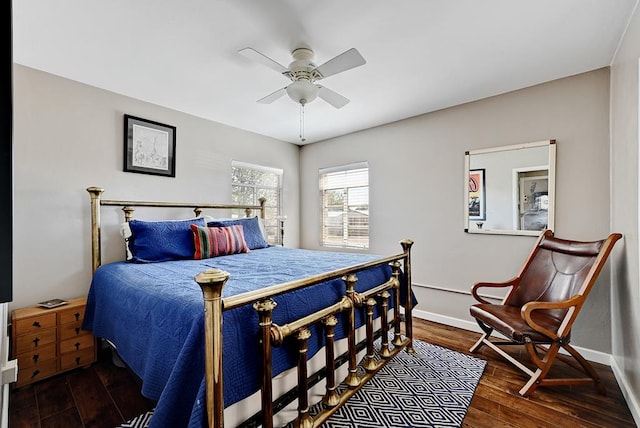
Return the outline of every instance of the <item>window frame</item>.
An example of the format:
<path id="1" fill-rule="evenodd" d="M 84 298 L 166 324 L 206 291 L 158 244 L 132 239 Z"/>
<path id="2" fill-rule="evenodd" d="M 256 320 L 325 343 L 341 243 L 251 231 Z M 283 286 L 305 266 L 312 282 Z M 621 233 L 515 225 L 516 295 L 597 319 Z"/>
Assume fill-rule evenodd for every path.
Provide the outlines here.
<path id="1" fill-rule="evenodd" d="M 282 212 L 284 171 L 280 168 L 276 168 L 267 166 L 232 160 L 231 165 L 231 196 L 233 201 L 234 195 L 234 188 L 241 187 L 252 190 L 253 205 L 259 205 L 259 197 L 260 190 L 271 191 L 275 191 L 277 195 L 275 203 L 267 198 L 265 205 L 265 218 L 263 222 L 268 243 L 272 245 L 283 245 L 282 220 L 283 219 Z M 275 174 L 278 179 L 278 185 L 275 187 L 263 185 L 256 183 L 242 183 L 234 182 L 234 168 L 238 168 Z M 245 213 L 232 210 L 232 217 L 244 217 Z M 277 214 L 275 217 L 269 217 L 269 213 L 274 208 Z"/>
<path id="2" fill-rule="evenodd" d="M 318 176 L 320 207 L 320 224 L 319 243 L 320 247 L 366 250 L 370 248 L 370 200 L 369 165 L 367 161 L 319 169 Z M 330 206 L 327 203 L 328 191 L 342 191 L 342 207 L 339 224 L 328 224 Z M 366 189 L 366 208 L 362 209 L 365 205 L 361 203 L 359 205 L 349 198 L 363 197 L 363 195 L 356 196 L 356 189 Z M 343 187 L 338 183 L 333 185 L 326 183 L 333 178 L 339 180 L 341 174 L 345 174 Z M 342 229 L 334 239 L 330 239 L 330 229 Z M 354 174 L 361 174 L 364 169 L 367 177 L 358 177 Z M 349 173 L 353 173 L 354 177 L 348 177 Z M 341 242 L 336 238 L 342 236 Z M 361 209 L 353 209 L 360 205 Z M 335 205 L 334 212 L 338 212 Z M 355 234 L 349 232 L 356 232 Z"/>

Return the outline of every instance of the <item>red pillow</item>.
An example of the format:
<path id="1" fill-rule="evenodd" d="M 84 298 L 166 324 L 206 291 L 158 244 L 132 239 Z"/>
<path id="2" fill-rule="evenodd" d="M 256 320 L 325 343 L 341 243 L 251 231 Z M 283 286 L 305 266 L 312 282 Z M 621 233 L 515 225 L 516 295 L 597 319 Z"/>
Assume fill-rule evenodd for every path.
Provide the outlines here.
<path id="1" fill-rule="evenodd" d="M 250 251 L 244 239 L 244 234 L 242 225 L 236 225 L 224 227 L 204 227 L 193 224 L 190 227 L 193 232 L 195 248 L 194 259 L 204 259 L 219 256 L 240 253 L 245 253 Z"/>

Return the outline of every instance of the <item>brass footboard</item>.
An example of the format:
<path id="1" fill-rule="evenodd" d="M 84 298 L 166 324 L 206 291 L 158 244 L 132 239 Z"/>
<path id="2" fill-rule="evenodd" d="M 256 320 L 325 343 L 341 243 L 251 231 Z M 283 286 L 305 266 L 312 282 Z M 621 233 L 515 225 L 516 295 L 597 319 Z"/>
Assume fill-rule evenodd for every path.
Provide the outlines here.
<path id="1" fill-rule="evenodd" d="M 271 358 L 273 346 L 280 346 L 286 338 L 292 337 L 298 342 L 298 416 L 293 424 L 297 427 L 308 427 L 319 426 L 342 405 L 394 356 L 404 349 L 413 353 L 412 337 L 410 255 L 412 240 L 401 241 L 403 253 L 381 259 L 227 298 L 221 298 L 223 286 L 229 277 L 228 273 L 215 269 L 201 273 L 195 277 L 205 296 L 206 371 L 208 427 L 224 427 L 224 406 L 222 370 L 222 312 L 244 305 L 252 304 L 259 317 L 262 360 L 262 427 L 273 428 L 273 403 Z M 278 325 L 272 322 L 272 312 L 278 309 L 273 297 L 341 277 L 345 284 L 345 295 L 341 300 L 316 312 L 284 325 Z M 315 415 L 309 413 L 307 359 L 307 342 L 311 335 L 309 327 L 317 323 L 324 325 L 326 362 L 326 391 L 322 400 L 323 409 Z M 343 381 L 349 387 L 340 394 L 336 388 L 334 354 L 334 330 L 340 314 L 347 319 L 348 375 Z M 357 273 L 365 269 L 390 263 L 393 276 L 387 281 L 363 293 L 356 292 Z M 355 313 L 358 309 L 366 312 L 366 354 L 361 364 L 364 369 L 364 375 L 358 374 L 355 320 Z M 376 361 L 374 345 L 374 309 L 377 305 L 380 310 L 381 345 L 377 353 L 380 358 Z M 393 312 L 394 337 L 391 346 L 388 342 L 388 318 L 389 298 L 394 295 Z M 402 287 L 406 301 L 401 302 L 400 293 Z M 401 317 L 400 306 L 404 306 L 405 316 Z M 401 324 L 404 317 L 404 339 Z M 399 274 L 404 266 L 404 276 Z"/>

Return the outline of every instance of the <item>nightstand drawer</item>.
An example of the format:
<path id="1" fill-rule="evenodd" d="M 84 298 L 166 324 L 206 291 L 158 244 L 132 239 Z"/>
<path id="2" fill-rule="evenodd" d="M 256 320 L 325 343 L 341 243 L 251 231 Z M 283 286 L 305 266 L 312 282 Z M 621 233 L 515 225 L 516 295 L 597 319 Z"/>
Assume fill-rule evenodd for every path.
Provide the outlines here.
<path id="1" fill-rule="evenodd" d="M 19 370 L 18 375 L 18 379 L 16 385 L 19 387 L 26 384 L 34 382 L 38 380 L 43 379 L 52 375 L 57 372 L 57 360 L 55 359 L 43 361 L 38 363 L 34 367 Z"/>
<path id="2" fill-rule="evenodd" d="M 92 349 L 94 346 L 94 336 L 87 334 L 63 341 L 60 344 L 60 354 L 64 354 L 69 352 L 73 352 L 77 351 L 91 347 Z"/>
<path id="3" fill-rule="evenodd" d="M 33 333 L 50 328 L 56 327 L 56 313 L 49 313 L 45 314 L 27 318 L 16 320 L 15 331 L 17 335 Z"/>
<path id="4" fill-rule="evenodd" d="M 15 339 L 15 346 L 14 353 L 24 353 L 56 342 L 56 328 L 51 328 L 35 333 L 18 336 Z"/>
<path id="5" fill-rule="evenodd" d="M 77 321 L 79 322 L 75 322 L 62 325 L 59 327 L 60 331 L 60 340 L 64 340 L 77 337 L 83 335 L 90 334 L 91 332 L 86 330 L 82 330 L 82 321 Z"/>
<path id="6" fill-rule="evenodd" d="M 18 367 L 20 370 L 25 369 L 36 366 L 37 364 L 51 359 L 55 360 L 56 356 L 56 349 L 55 344 L 51 344 L 46 346 L 35 349 L 30 352 L 20 353 L 22 354 L 17 355 Z"/>
<path id="7" fill-rule="evenodd" d="M 64 371 L 69 369 L 81 367 L 89 364 L 95 361 L 95 350 L 92 346 L 92 348 L 83 349 L 79 351 L 65 354 L 61 354 L 61 365 L 60 370 Z"/>
<path id="8" fill-rule="evenodd" d="M 79 322 L 81 323 L 84 317 L 85 310 L 85 306 L 80 307 L 72 308 L 66 310 L 61 310 L 59 314 L 60 318 L 59 324 L 63 325 L 64 324 L 75 322 Z"/>

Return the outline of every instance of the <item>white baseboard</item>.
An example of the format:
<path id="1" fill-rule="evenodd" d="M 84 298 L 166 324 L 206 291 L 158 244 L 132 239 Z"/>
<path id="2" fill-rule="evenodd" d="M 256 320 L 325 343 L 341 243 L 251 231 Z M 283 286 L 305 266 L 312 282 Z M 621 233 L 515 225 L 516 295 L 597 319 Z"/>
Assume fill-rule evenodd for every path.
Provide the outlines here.
<path id="1" fill-rule="evenodd" d="M 415 317 L 471 331 L 479 333 L 483 332 L 476 323 L 472 321 L 464 320 L 430 312 L 414 309 L 412 313 Z M 610 366 L 611 364 L 611 355 L 606 353 L 576 346 L 573 347 L 581 353 L 583 357 L 590 361 Z"/>
<path id="2" fill-rule="evenodd" d="M 640 402 L 638 398 L 634 395 L 633 390 L 628 383 L 623 373 L 623 372 L 617 364 L 615 358 L 611 357 L 611 367 L 615 377 L 620 387 L 621 391 L 630 410 L 635 422 L 637 426 L 640 426 Z"/>

